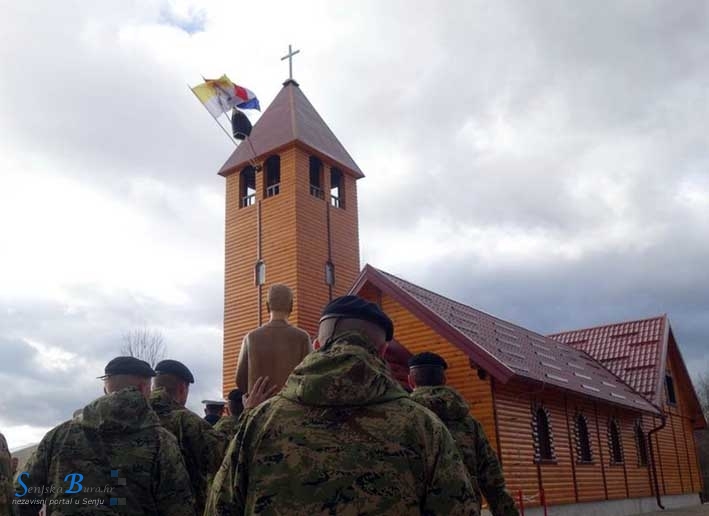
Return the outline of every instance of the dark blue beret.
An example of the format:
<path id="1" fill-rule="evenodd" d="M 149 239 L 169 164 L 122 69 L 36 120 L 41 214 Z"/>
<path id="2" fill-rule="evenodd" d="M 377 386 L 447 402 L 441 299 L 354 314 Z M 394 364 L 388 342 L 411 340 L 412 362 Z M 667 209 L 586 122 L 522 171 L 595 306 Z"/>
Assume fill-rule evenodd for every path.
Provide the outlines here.
<path id="1" fill-rule="evenodd" d="M 347 295 L 332 300 L 323 310 L 321 315 L 320 322 L 330 318 L 348 318 L 365 320 L 380 326 L 386 332 L 386 341 L 390 341 L 393 337 L 394 329 L 392 321 L 381 309 L 378 305 L 357 296 L 351 295 Z"/>
<path id="2" fill-rule="evenodd" d="M 238 401 L 242 399 L 243 395 L 243 394 L 239 389 L 235 389 L 231 391 L 230 391 L 228 395 L 228 399 L 231 401 Z"/>
<path id="3" fill-rule="evenodd" d="M 131 356 L 120 356 L 109 361 L 104 370 L 104 376 L 98 378 L 103 379 L 110 376 L 117 375 L 131 375 L 145 377 L 154 377 L 156 373 L 147 362 Z"/>
<path id="4" fill-rule="evenodd" d="M 435 353 L 431 352 L 423 352 L 418 354 L 411 357 L 408 361 L 408 365 L 410 368 L 415 367 L 429 366 L 440 367 L 445 370 L 448 367 L 446 361 L 439 355 Z"/>
<path id="5" fill-rule="evenodd" d="M 167 359 L 158 363 L 155 367 L 156 375 L 170 374 L 178 377 L 188 383 L 194 383 L 194 377 L 190 370 L 182 363 L 175 360 Z"/>

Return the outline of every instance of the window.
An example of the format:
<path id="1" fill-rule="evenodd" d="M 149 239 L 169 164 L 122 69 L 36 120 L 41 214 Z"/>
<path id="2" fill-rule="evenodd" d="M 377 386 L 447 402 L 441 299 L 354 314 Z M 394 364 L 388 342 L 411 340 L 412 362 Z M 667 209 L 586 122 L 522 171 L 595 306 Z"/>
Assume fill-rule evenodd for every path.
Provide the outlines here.
<path id="1" fill-rule="evenodd" d="M 314 156 L 310 156 L 309 161 L 310 194 L 320 199 L 324 199 L 323 180 L 323 165 L 321 160 Z"/>
<path id="2" fill-rule="evenodd" d="M 274 155 L 268 158 L 265 162 L 265 197 L 268 198 L 279 194 L 280 190 L 280 156 Z"/>
<path id="3" fill-rule="evenodd" d="M 534 411 L 533 430 L 534 438 L 536 446 L 535 461 L 547 461 L 554 460 L 554 453 L 552 441 L 552 432 L 550 424 L 550 415 L 544 407 L 539 407 Z"/>
<path id="4" fill-rule="evenodd" d="M 638 457 L 638 466 L 648 466 L 648 458 L 647 441 L 646 436 L 642 428 L 640 421 L 637 421 L 635 428 L 635 437 L 637 449 Z"/>
<path id="5" fill-rule="evenodd" d="M 256 197 L 255 174 L 255 169 L 250 166 L 246 166 L 240 173 L 239 189 L 240 201 L 240 207 L 243 208 L 255 204 Z"/>
<path id="6" fill-rule="evenodd" d="M 255 264 L 255 282 L 256 286 L 265 284 L 266 274 L 266 269 L 264 261 L 260 260 Z"/>
<path id="7" fill-rule="evenodd" d="M 337 168 L 332 167 L 331 170 L 331 178 L 330 191 L 331 205 L 337 208 L 344 208 L 344 177 L 341 171 Z"/>
<path id="8" fill-rule="evenodd" d="M 593 461 L 588 425 L 586 417 L 582 414 L 578 414 L 575 419 L 575 433 L 577 449 L 577 462 L 582 463 L 589 463 Z"/>
<path id="9" fill-rule="evenodd" d="M 667 400 L 668 404 L 676 404 L 677 402 L 675 390 L 673 380 L 669 374 L 665 376 L 665 381 Z"/>
<path id="10" fill-rule="evenodd" d="M 609 422 L 609 438 L 610 458 L 611 464 L 623 464 L 623 454 L 621 437 L 620 426 L 618 422 L 614 417 Z"/>

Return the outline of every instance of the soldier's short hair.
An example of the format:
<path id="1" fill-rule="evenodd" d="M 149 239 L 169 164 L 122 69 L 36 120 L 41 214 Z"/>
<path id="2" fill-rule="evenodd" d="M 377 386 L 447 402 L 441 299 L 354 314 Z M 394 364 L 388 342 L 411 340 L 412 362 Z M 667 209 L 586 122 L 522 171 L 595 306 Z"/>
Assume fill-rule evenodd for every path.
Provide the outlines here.
<path id="1" fill-rule="evenodd" d="M 292 309 L 293 295 L 292 291 L 288 286 L 281 284 L 274 284 L 269 289 L 267 301 L 271 311 L 290 313 Z"/>
<path id="2" fill-rule="evenodd" d="M 182 385 L 188 385 L 189 383 L 184 379 L 172 374 L 161 374 L 153 378 L 153 384 L 154 388 L 163 388 L 171 397 L 175 397 L 178 393 L 179 387 Z"/>

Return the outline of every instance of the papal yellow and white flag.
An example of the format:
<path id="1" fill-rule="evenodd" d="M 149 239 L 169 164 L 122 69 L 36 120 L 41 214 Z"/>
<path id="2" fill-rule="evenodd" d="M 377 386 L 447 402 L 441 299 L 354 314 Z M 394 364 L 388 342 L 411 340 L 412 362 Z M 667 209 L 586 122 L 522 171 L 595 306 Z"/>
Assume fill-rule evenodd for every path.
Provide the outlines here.
<path id="1" fill-rule="evenodd" d="M 232 108 L 247 109 L 255 109 L 260 111 L 260 107 L 258 99 L 253 92 L 243 87 L 234 84 L 226 75 L 222 75 L 219 79 L 205 79 L 205 82 L 196 86 L 191 88 L 193 92 L 202 103 L 212 116 L 216 118 L 222 114 L 229 112 Z"/>

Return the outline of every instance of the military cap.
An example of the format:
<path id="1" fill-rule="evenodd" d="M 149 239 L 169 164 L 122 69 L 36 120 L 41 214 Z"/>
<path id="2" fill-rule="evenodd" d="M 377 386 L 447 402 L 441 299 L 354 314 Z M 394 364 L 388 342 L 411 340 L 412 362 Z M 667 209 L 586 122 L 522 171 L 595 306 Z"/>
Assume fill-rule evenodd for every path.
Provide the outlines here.
<path id="1" fill-rule="evenodd" d="M 104 370 L 104 375 L 97 378 L 102 379 L 115 375 L 131 375 L 145 377 L 154 377 L 156 373 L 147 362 L 131 356 L 120 356 L 109 361 Z"/>
<path id="2" fill-rule="evenodd" d="M 226 404 L 226 402 L 222 400 L 203 400 L 200 402 L 208 407 L 212 406 L 215 407 L 224 407 Z"/>
<path id="3" fill-rule="evenodd" d="M 383 312 L 379 306 L 355 295 L 347 295 L 335 299 L 326 305 L 321 314 L 320 322 L 330 318 L 350 318 L 364 320 L 376 324 L 386 331 L 386 340 L 390 341 L 393 337 L 394 328 L 391 319 Z"/>
<path id="4" fill-rule="evenodd" d="M 242 399 L 243 395 L 243 393 L 239 390 L 241 389 L 232 389 L 234 390 L 230 391 L 227 398 L 231 401 L 237 401 Z"/>
<path id="5" fill-rule="evenodd" d="M 411 357 L 408 361 L 409 368 L 426 366 L 433 367 L 440 367 L 444 369 L 444 370 L 448 368 L 446 361 L 439 355 L 435 353 L 431 352 L 423 352 L 418 354 Z"/>
<path id="6" fill-rule="evenodd" d="M 183 380 L 188 383 L 194 383 L 194 377 L 190 370 L 182 363 L 176 360 L 166 359 L 158 363 L 155 367 L 156 375 L 171 374 Z"/>

